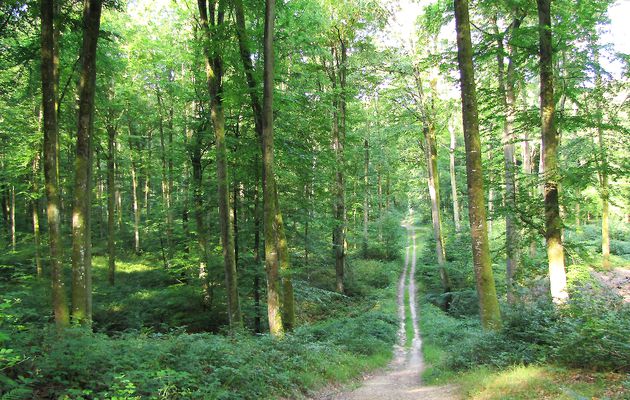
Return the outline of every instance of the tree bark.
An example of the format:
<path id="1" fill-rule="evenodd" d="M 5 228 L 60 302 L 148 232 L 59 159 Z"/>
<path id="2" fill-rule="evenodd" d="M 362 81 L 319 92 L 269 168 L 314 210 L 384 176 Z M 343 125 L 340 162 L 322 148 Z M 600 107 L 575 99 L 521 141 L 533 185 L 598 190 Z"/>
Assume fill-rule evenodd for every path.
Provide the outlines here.
<path id="1" fill-rule="evenodd" d="M 113 286 L 115 283 L 115 272 L 116 268 L 115 261 L 116 257 L 115 250 L 115 193 L 116 189 L 115 180 L 114 159 L 115 155 L 115 147 L 116 129 L 110 122 L 107 127 L 108 137 L 107 181 L 107 237 L 108 259 L 108 278 L 109 284 Z"/>
<path id="2" fill-rule="evenodd" d="M 450 135 L 449 160 L 450 161 L 449 166 L 450 176 L 451 190 L 453 209 L 453 215 L 455 227 L 456 232 L 459 233 L 461 230 L 461 221 L 459 213 L 459 203 L 458 199 L 456 179 L 455 168 L 455 159 L 456 139 L 455 130 L 450 121 L 449 122 L 448 127 Z"/>
<path id="3" fill-rule="evenodd" d="M 201 24 L 207 42 L 204 48 L 204 52 L 206 63 L 206 73 L 211 105 L 211 117 L 213 124 L 215 136 L 219 213 L 219 221 L 221 233 L 221 243 L 223 252 L 229 323 L 232 330 L 242 327 L 242 317 L 239 303 L 233 229 L 232 213 L 230 208 L 227 157 L 227 153 L 225 141 L 225 121 L 222 102 L 222 60 L 218 52 L 211 53 L 209 46 L 212 41 L 216 41 L 210 31 L 209 24 L 218 27 L 222 25 L 224 16 L 223 3 L 220 1 L 215 20 L 215 11 L 211 9 L 211 19 L 208 18 L 208 10 L 205 0 L 198 0 Z M 211 2 L 211 8 L 216 4 Z"/>
<path id="4" fill-rule="evenodd" d="M 477 292 L 479 297 L 479 304 L 480 316 L 483 328 L 495 330 L 499 329 L 501 325 L 501 320 L 499 307 L 491 264 L 486 223 L 486 214 L 484 196 L 483 172 L 482 167 L 476 92 L 473 65 L 468 4 L 468 0 L 455 0 L 454 4 L 456 24 L 458 53 L 458 61 L 460 73 L 463 126 L 465 140 L 467 172 L 467 182 L 469 201 L 469 217 L 471 232 L 472 250 Z"/>
<path id="5" fill-rule="evenodd" d="M 11 184 L 10 193 L 10 226 L 11 246 L 13 251 L 16 251 L 16 230 L 15 207 L 16 205 L 15 186 Z"/>
<path id="6" fill-rule="evenodd" d="M 515 75 L 514 67 L 515 47 L 508 42 L 508 55 L 509 59 L 506 76 L 504 61 L 504 45 L 503 36 L 500 35 L 495 16 L 495 30 L 497 45 L 498 87 L 502 106 L 505 117 L 503 128 L 504 167 L 506 212 L 505 216 L 506 230 L 506 281 L 508 302 L 515 303 L 514 278 L 519 262 L 519 234 L 515 216 L 516 208 L 516 196 L 514 136 L 515 101 L 516 101 L 514 85 Z M 520 25 L 520 19 L 515 18 L 510 26 L 509 31 L 513 33 Z"/>
<path id="7" fill-rule="evenodd" d="M 275 18 L 275 0 L 266 0 L 263 49 L 264 57 L 263 89 L 262 124 L 263 181 L 263 201 L 265 252 L 265 264 L 267 275 L 267 290 L 268 318 L 270 333 L 277 338 L 285 335 L 281 313 L 281 298 L 279 284 L 279 250 L 277 245 L 279 238 L 276 213 L 274 165 L 273 140 L 273 97 L 274 75 L 274 50 L 273 46 Z"/>
<path id="8" fill-rule="evenodd" d="M 164 211 L 164 220 L 166 224 L 166 230 L 165 228 L 167 247 L 167 257 L 166 266 L 169 267 L 173 249 L 172 232 L 172 221 L 173 219 L 171 207 L 171 188 L 168 170 L 168 165 L 169 165 L 167 152 L 171 149 L 167 150 L 165 142 L 164 121 L 164 108 L 162 96 L 159 86 L 156 86 L 156 94 L 158 106 L 158 125 L 160 138 L 161 175 L 161 188 Z"/>
<path id="9" fill-rule="evenodd" d="M 345 246 L 346 226 L 345 187 L 344 167 L 345 163 L 344 154 L 345 130 L 346 104 L 345 94 L 347 53 L 344 39 L 339 37 L 339 50 L 335 45 L 332 49 L 333 66 L 333 71 L 331 77 L 332 82 L 333 98 L 332 145 L 335 158 L 335 176 L 333 190 L 333 207 L 335 224 L 333 230 L 333 248 L 335 261 L 336 287 L 337 292 L 344 293 Z M 337 82 L 339 82 L 339 94 L 335 93 L 337 89 Z"/>
<path id="10" fill-rule="evenodd" d="M 254 318 L 254 325 L 255 333 L 262 333 L 260 297 L 260 277 L 259 268 L 261 259 L 260 256 L 260 205 L 259 184 L 260 178 L 259 173 L 261 168 L 258 157 L 255 157 L 255 174 L 254 197 L 254 246 L 253 250 L 254 260 L 254 273 L 253 288 L 255 313 Z"/>
<path id="11" fill-rule="evenodd" d="M 369 139 L 367 135 L 364 139 L 364 188 L 363 211 L 363 238 L 362 249 L 363 257 L 367 259 L 368 253 L 368 243 L 369 237 L 368 233 L 369 215 Z"/>
<path id="12" fill-rule="evenodd" d="M 558 137 L 555 125 L 555 106 L 553 82 L 552 40 L 550 0 L 537 0 L 539 22 L 540 66 L 540 102 L 542 126 L 542 140 L 541 159 L 544 169 L 545 236 L 549 266 L 550 288 L 552 298 L 555 303 L 564 303 L 568 297 L 566 286 L 566 274 L 564 260 L 564 250 L 561 237 L 562 225 L 559 208 L 558 171 Z"/>
<path id="13" fill-rule="evenodd" d="M 138 171 L 137 163 L 134 158 L 134 149 L 132 136 L 136 136 L 130 118 L 128 121 L 129 136 L 130 160 L 130 168 L 132 188 L 132 207 L 134 218 L 134 252 L 136 255 L 140 254 L 141 249 L 140 244 L 140 236 L 139 232 L 140 224 L 140 212 L 138 196 L 138 182 L 137 169 Z"/>
<path id="14" fill-rule="evenodd" d="M 39 214 L 38 206 L 39 200 L 39 185 L 38 178 L 40 154 L 39 149 L 35 154 L 32 164 L 32 191 L 35 197 L 31 201 L 31 215 L 33 230 L 33 235 L 35 251 L 35 263 L 37 278 L 39 279 L 43 278 L 43 268 L 41 258 L 41 248 Z"/>
<path id="15" fill-rule="evenodd" d="M 263 160 L 263 204 L 265 200 L 266 175 L 272 179 L 269 188 L 273 188 L 272 192 L 275 216 L 276 228 L 279 232 L 284 232 L 283 220 L 276 188 L 277 184 L 275 174 L 267 171 L 268 164 L 273 170 L 273 165 L 266 162 L 265 152 L 269 150 L 265 145 L 263 130 L 264 109 L 265 105 L 261 103 L 257 94 L 257 86 L 249 48 L 247 42 L 243 5 L 241 0 L 233 0 L 236 20 L 237 34 L 241 59 L 244 69 L 250 97 L 250 104 L 253 112 L 255 129 L 260 141 Z M 283 300 L 284 305 L 281 312 L 286 313 L 278 318 L 288 321 L 288 325 L 282 328 L 291 329 L 295 322 L 292 279 L 290 271 L 290 263 L 286 239 L 276 234 L 274 237 L 280 272 L 282 272 Z M 264 31 L 272 36 L 268 55 L 273 58 L 273 25 L 270 32 Z M 273 144 L 271 140 L 271 150 L 273 153 Z M 268 239 L 265 235 L 265 247 Z M 275 9 L 275 2 L 270 8 Z M 265 226 L 268 221 L 264 216 Z M 282 247 L 286 247 L 286 251 L 282 251 Z M 266 19 L 266 23 L 273 22 Z M 266 272 L 269 280 L 269 271 Z M 262 97 L 264 102 L 265 92 Z M 267 255 L 267 247 L 264 254 Z M 273 66 L 273 59 L 271 60 Z"/>
<path id="16" fill-rule="evenodd" d="M 79 86 L 79 106 L 75 170 L 74 195 L 72 226 L 72 265 L 73 269 L 72 280 L 72 317 L 74 321 L 83 325 L 90 325 L 92 316 L 91 235 L 90 231 L 91 165 L 92 158 L 91 153 L 96 75 L 96 52 L 100 23 L 102 0 L 84 0 L 83 19 L 83 40 L 81 56 L 82 63 Z"/>
<path id="17" fill-rule="evenodd" d="M 608 163 L 603 124 L 603 93 L 601 69 L 599 62 L 599 52 L 596 47 L 594 56 L 596 67 L 596 100 L 597 110 L 596 114 L 597 122 L 597 133 L 599 149 L 599 161 L 598 165 L 599 169 L 600 195 L 602 206 L 602 219 L 601 223 L 602 239 L 602 266 L 605 270 L 610 268 L 610 244 L 609 221 L 609 199 L 608 168 Z M 579 227 L 579 204 L 576 210 L 576 223 Z"/>
<path id="18" fill-rule="evenodd" d="M 53 311 L 57 328 L 61 329 L 69 326 L 69 313 L 63 277 L 61 227 L 60 226 L 60 204 L 57 142 L 59 133 L 57 118 L 58 96 L 58 71 L 59 65 L 58 32 L 58 3 L 53 0 L 41 0 L 41 53 L 42 97 L 44 128 L 44 160 L 45 188 L 47 200 L 47 216 L 49 231 L 49 245 Z"/>

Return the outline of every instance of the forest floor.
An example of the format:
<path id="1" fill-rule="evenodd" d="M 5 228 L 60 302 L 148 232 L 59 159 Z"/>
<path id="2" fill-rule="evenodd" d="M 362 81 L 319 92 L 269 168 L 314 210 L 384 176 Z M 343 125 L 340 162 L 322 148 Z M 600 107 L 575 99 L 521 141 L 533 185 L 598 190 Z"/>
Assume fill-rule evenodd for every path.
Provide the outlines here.
<path id="1" fill-rule="evenodd" d="M 422 342 L 418 320 L 416 297 L 415 277 L 416 265 L 416 229 L 411 226 L 406 226 L 408 238 L 408 244 L 406 251 L 404 268 L 399 281 L 397 295 L 398 312 L 400 321 L 399 334 L 399 343 L 395 346 L 394 358 L 388 367 L 371 375 L 364 376 L 363 381 L 359 382 L 359 386 L 353 389 L 341 388 L 329 388 L 315 396 L 315 400 L 414 400 L 418 399 L 429 400 L 455 400 L 460 398 L 459 389 L 456 385 L 434 386 L 424 386 L 421 381 L 421 375 L 425 367 L 422 352 Z M 412 324 L 412 330 L 407 329 L 406 324 Z M 406 301 L 405 291 L 408 291 L 408 305 Z M 413 331 L 412 339 L 407 333 Z M 405 306 L 409 307 L 409 314 Z"/>

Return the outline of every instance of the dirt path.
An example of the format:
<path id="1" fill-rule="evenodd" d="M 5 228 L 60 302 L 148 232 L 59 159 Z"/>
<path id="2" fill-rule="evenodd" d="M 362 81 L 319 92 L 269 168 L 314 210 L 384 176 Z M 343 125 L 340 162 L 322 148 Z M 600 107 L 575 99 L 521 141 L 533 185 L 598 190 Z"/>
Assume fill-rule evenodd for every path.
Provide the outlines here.
<path id="1" fill-rule="evenodd" d="M 329 394 L 318 399 L 337 400 L 454 400 L 459 399 L 457 387 L 453 386 L 422 386 L 420 376 L 424 368 L 424 364 L 421 351 L 422 341 L 420 335 L 416 305 L 415 271 L 416 267 L 416 237 L 414 227 L 406 226 L 408 237 L 404 268 L 399 281 L 397 297 L 400 322 L 399 337 L 399 342 L 395 349 L 394 359 L 385 370 L 364 380 L 361 386 L 353 391 Z M 411 348 L 405 348 L 406 335 L 405 322 L 405 290 L 408 290 L 410 312 L 412 319 L 414 336 Z"/>

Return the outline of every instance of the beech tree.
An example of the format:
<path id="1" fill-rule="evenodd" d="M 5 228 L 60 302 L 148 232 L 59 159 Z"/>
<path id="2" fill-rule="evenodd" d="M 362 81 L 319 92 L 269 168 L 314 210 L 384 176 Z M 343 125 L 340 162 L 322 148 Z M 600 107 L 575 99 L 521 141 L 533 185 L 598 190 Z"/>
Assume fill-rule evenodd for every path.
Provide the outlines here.
<path id="1" fill-rule="evenodd" d="M 501 320 L 493 273 L 491 267 L 486 220 L 486 214 L 484 197 L 481 152 L 475 82 L 474 78 L 468 4 L 468 0 L 454 0 L 455 11 L 458 53 L 458 62 L 460 73 L 462 108 L 462 114 L 466 151 L 468 203 L 474 265 L 481 321 L 485 329 L 499 329 L 501 325 Z"/>

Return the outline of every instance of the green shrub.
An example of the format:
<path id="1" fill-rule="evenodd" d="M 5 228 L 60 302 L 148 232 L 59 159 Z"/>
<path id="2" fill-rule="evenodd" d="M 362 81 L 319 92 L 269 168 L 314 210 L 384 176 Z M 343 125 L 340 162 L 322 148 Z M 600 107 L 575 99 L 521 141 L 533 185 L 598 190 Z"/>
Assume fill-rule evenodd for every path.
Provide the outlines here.
<path id="1" fill-rule="evenodd" d="M 22 345 L 26 347 L 39 343 L 29 355 L 29 362 L 7 366 L 13 376 L 28 376 L 30 381 L 23 390 L 37 389 L 41 396 L 47 398 L 114 398 L 207 399 L 260 399 L 294 395 L 318 380 L 322 382 L 331 378 L 335 369 L 353 365 L 354 370 L 371 357 L 386 360 L 396 339 L 396 318 L 382 312 L 371 311 L 352 318 L 342 318 L 300 328 L 283 340 L 276 340 L 268 336 L 252 337 L 248 335 L 226 336 L 206 334 L 186 334 L 182 333 L 145 335 L 123 334 L 113 338 L 102 334 L 86 332 L 82 329 L 70 329 L 60 339 L 50 330 L 31 334 Z M 3 384 L 0 394 L 12 389 Z"/>

